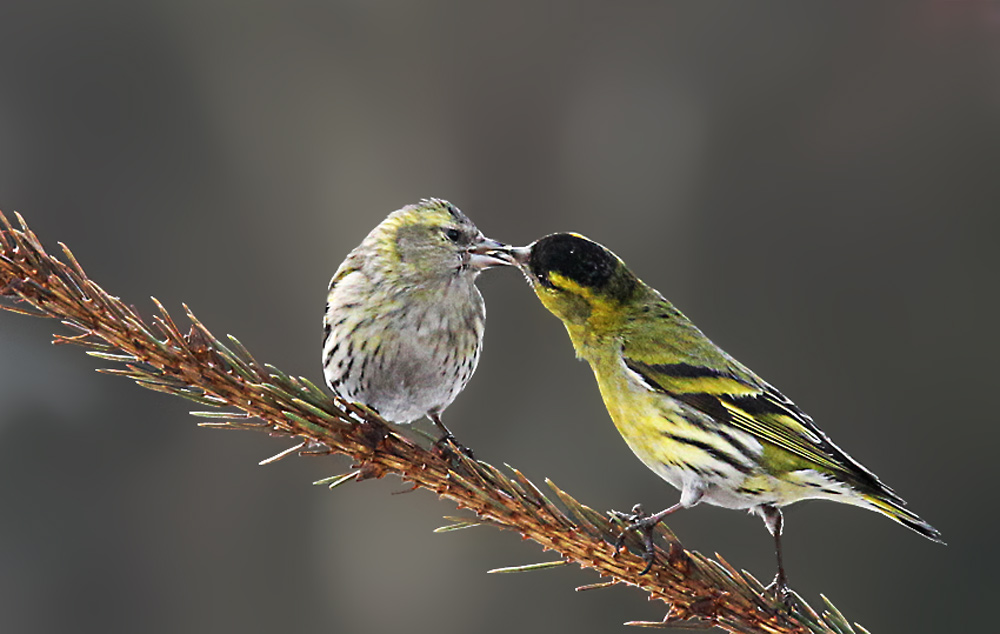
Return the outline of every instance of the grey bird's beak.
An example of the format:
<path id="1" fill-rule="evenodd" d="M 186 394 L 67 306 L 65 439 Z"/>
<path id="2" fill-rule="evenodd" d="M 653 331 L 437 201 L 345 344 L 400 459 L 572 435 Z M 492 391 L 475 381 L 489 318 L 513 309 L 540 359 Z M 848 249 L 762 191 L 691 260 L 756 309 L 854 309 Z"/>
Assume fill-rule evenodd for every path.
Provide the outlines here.
<path id="1" fill-rule="evenodd" d="M 510 253 L 511 247 L 503 243 L 490 239 L 484 237 L 468 249 L 468 265 L 473 269 L 478 270 L 482 270 L 496 266 L 510 266 L 515 264 Z"/>

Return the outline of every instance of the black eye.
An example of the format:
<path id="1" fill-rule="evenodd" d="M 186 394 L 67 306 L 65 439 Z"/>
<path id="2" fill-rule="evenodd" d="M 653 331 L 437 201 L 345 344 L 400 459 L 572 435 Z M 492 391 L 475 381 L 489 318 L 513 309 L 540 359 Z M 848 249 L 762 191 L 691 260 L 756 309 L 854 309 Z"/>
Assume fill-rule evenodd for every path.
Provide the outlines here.
<path id="1" fill-rule="evenodd" d="M 445 236 L 451 241 L 457 243 L 461 239 L 462 235 L 458 229 L 450 228 L 445 231 Z"/>

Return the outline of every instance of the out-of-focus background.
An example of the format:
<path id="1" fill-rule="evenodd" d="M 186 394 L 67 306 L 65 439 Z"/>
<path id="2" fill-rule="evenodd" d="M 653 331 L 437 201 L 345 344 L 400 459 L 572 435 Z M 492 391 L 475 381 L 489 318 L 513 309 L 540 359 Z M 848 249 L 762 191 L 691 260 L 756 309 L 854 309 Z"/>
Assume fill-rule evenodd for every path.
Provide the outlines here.
<path id="1" fill-rule="evenodd" d="M 821 592 L 874 633 L 968 631 L 985 623 L 998 590 L 996 353 L 1000 131 L 1000 4 L 995 2 L 787 3 L 558 2 L 526 3 L 297 2 L 7 2 L 0 4 L 0 209 L 22 212 L 47 246 L 66 241 L 96 281 L 150 314 L 152 293 L 177 314 L 185 301 L 215 333 L 234 333 L 261 359 L 320 382 L 320 321 L 327 282 L 340 261 L 386 213 L 425 196 L 447 197 L 493 238 L 523 244 L 552 231 L 575 230 L 607 244 L 722 345 L 798 402 L 835 440 L 894 487 L 951 543 L 940 547 L 871 512 L 817 501 L 787 511 L 786 560 L 794 587 L 815 605 Z M 597 581 L 595 574 L 568 568 L 515 576 L 486 576 L 486 569 L 551 559 L 533 544 L 487 528 L 433 535 L 454 507 L 424 492 L 392 496 L 404 486 L 391 478 L 328 491 L 309 482 L 347 469 L 342 458 L 289 459 L 265 468 L 255 463 L 290 444 L 261 435 L 202 431 L 186 413 L 195 406 L 92 371 L 101 362 L 48 343 L 56 323 L 0 313 L 0 631 L 7 632 L 623 632 L 626 619 L 660 619 L 665 607 L 623 588 L 576 595 L 572 587 Z M 501 269 L 480 278 L 490 321 L 480 370 L 445 418 L 482 460 L 515 464 L 537 482 L 547 476 L 594 508 L 665 507 L 679 495 L 634 459 L 606 416 L 588 367 L 576 361 L 560 324 L 544 311 L 515 272 Z M 775 570 L 770 539 L 758 518 L 705 506 L 675 516 L 670 523 L 689 547 L 717 552 L 766 581 Z"/>

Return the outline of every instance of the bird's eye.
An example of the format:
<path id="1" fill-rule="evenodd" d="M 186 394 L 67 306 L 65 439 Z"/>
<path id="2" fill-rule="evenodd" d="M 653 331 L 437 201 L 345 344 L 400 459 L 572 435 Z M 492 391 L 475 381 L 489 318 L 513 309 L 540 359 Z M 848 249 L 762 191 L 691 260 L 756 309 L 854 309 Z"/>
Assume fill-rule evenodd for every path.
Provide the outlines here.
<path id="1" fill-rule="evenodd" d="M 461 239 L 462 235 L 458 229 L 452 228 L 445 230 L 445 236 L 451 241 L 457 243 Z"/>

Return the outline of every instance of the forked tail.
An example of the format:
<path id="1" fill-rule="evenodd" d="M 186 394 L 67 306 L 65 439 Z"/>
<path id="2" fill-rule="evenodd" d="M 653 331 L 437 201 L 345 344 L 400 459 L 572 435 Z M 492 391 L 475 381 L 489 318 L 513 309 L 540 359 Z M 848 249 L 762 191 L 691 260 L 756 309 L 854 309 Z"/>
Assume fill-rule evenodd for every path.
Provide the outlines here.
<path id="1" fill-rule="evenodd" d="M 902 500 L 884 497 L 878 497 L 871 495 L 863 495 L 870 508 L 879 512 L 933 541 L 944 544 L 939 531 L 912 512 L 905 508 L 905 504 Z"/>

